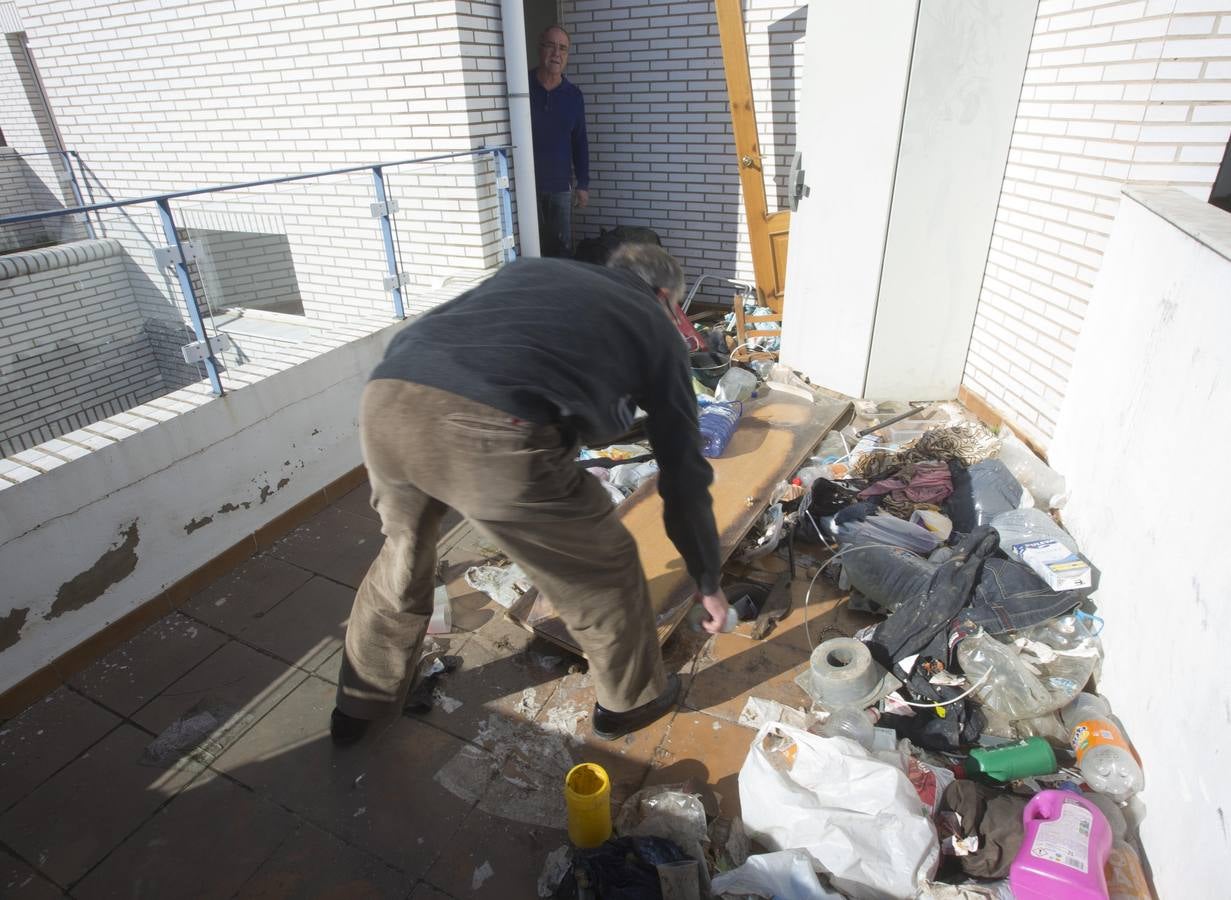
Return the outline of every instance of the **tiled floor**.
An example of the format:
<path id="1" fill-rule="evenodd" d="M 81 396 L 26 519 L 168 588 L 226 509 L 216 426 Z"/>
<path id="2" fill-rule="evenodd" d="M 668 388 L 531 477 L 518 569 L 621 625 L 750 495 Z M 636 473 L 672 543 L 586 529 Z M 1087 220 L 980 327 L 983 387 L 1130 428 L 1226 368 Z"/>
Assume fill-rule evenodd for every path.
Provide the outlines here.
<path id="1" fill-rule="evenodd" d="M 463 659 L 460 669 L 442 678 L 430 713 L 393 719 L 354 748 L 334 749 L 327 732 L 344 629 L 354 590 L 382 541 L 362 487 L 198 595 L 0 728 L 0 897 L 288 897 L 534 898 L 547 855 L 567 842 L 560 785 L 568 768 L 580 761 L 598 762 L 610 772 L 616 802 L 649 785 L 689 783 L 713 815 L 739 815 L 737 776 L 754 732 L 736 721 L 752 695 L 801 706 L 806 698 L 792 680 L 806 665 L 808 649 L 801 606 L 807 578 L 796 583 L 795 610 L 766 642 L 737 633 L 710 639 L 679 631 L 664 650 L 668 665 L 685 677 L 681 708 L 644 730 L 612 744 L 591 738 L 588 719 L 595 698 L 581 662 L 504 619 L 503 611 L 466 586 L 460 575 L 489 551 L 465 541 L 445 552 L 441 568 L 453 598 L 455 632 L 435 640 L 440 649 Z M 808 614 L 813 638 L 851 632 L 865 622 L 818 584 Z"/>

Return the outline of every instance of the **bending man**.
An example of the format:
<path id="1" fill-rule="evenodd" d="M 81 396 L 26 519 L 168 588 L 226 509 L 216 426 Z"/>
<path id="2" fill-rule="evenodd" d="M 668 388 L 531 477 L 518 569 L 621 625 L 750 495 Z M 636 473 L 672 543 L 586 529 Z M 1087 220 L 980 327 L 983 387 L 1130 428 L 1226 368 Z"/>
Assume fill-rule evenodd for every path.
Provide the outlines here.
<path id="1" fill-rule="evenodd" d="M 666 529 L 698 587 L 710 632 L 720 629 L 728 604 L 719 587 L 720 555 L 709 490 L 713 470 L 702 456 L 687 354 L 670 312 L 684 290 L 681 267 L 661 247 L 637 244 L 620 248 L 606 268 L 564 260 L 528 259 L 514 262 L 474 289 L 418 318 L 395 336 L 363 394 L 360 422 L 363 451 L 385 542 L 358 591 L 349 624 L 331 731 L 337 744 L 358 741 L 372 719 L 400 710 L 433 608 L 438 525 L 450 506 L 521 567 L 547 596 L 588 659 L 598 698 L 592 721 L 597 736 L 613 739 L 652 722 L 670 709 L 679 697 L 679 677 L 665 674 L 648 590 L 633 538 L 620 522 L 606 490 L 575 464 L 580 442 L 606 442 L 629 430 L 637 406 L 647 411 L 646 428 L 658 462 Z"/>

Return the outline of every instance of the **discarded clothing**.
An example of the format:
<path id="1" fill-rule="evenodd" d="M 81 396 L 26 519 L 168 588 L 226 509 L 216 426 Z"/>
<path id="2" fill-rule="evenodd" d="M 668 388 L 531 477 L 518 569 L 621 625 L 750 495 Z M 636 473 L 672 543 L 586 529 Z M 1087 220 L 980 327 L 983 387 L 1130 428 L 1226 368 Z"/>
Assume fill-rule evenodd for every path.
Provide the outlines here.
<path id="1" fill-rule="evenodd" d="M 927 461 L 956 461 L 968 467 L 989 458 L 999 449 L 999 441 L 981 424 L 973 422 L 962 422 L 955 425 L 929 431 L 899 450 L 873 449 L 862 455 L 852 466 L 854 476 L 871 481 L 889 476 L 906 464 Z"/>
<path id="2" fill-rule="evenodd" d="M 917 508 L 935 509 L 949 497 L 954 488 L 948 464 L 942 461 L 926 461 L 906 464 L 891 477 L 878 481 L 858 493 L 860 499 L 883 497 L 881 506 L 899 517 L 906 518 Z"/>
<path id="3" fill-rule="evenodd" d="M 1086 592 L 1052 590 L 1026 567 L 1015 561 L 994 557 L 985 560 L 970 604 L 959 612 L 958 620 L 971 631 L 976 625 L 995 635 L 1031 627 L 1069 612 L 1081 602 Z M 922 602 L 940 562 L 936 557 L 950 550 L 942 546 L 929 561 L 907 550 L 876 546 L 876 541 L 856 531 L 838 534 L 841 548 L 862 547 L 867 549 L 844 554 L 842 560 L 846 576 L 866 603 L 852 607 L 872 612 L 893 613 L 906 605 Z"/>
<path id="4" fill-rule="evenodd" d="M 874 658 L 891 671 L 897 662 L 921 650 L 968 606 L 974 594 L 984 562 L 998 548 L 998 535 L 989 525 L 976 529 L 960 543 L 952 557 L 935 568 L 924 591 L 915 595 L 914 601 L 903 605 L 875 629 L 868 644 Z"/>
<path id="5" fill-rule="evenodd" d="M 954 839 L 967 842 L 967 850 L 958 860 L 963 871 L 972 876 L 986 878 L 1002 878 L 1008 875 L 1010 867 L 1020 848 L 1024 838 L 1023 814 L 1028 801 L 1022 797 L 966 780 L 958 780 L 949 786 L 942 796 L 938 818 L 941 828 L 942 848 L 952 848 Z M 977 836 L 977 844 L 967 841 L 972 836 Z"/>
<path id="6" fill-rule="evenodd" d="M 606 900 L 652 900 L 663 897 L 656 865 L 685 861 L 689 858 L 671 841 L 656 837 L 622 837 L 610 840 L 596 848 L 579 850 L 575 854 L 573 867 L 560 883 L 555 895 L 556 900 L 577 900 L 580 895 L 578 881 L 583 877 L 588 887 L 587 897 L 600 897 Z"/>

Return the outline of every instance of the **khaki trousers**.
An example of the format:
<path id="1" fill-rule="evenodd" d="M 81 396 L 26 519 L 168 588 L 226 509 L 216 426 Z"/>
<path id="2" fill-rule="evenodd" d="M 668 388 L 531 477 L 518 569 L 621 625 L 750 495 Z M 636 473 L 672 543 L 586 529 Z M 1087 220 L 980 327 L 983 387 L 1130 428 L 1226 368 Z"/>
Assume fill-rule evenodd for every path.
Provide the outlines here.
<path id="1" fill-rule="evenodd" d="M 360 434 L 372 491 L 372 505 L 380 516 L 385 542 L 358 590 L 348 626 L 337 695 L 337 708 L 354 717 L 372 719 L 397 711 L 404 700 L 432 611 L 436 577 L 438 529 L 448 506 L 454 508 L 511 558 L 551 600 L 571 635 L 587 655 L 599 705 L 615 712 L 626 711 L 654 699 L 666 689 L 666 679 L 647 587 L 633 538 L 618 519 L 609 497 L 598 481 L 575 465 L 577 446 L 556 426 L 532 425 L 487 406 L 438 389 L 392 379 L 376 379 L 366 386 L 361 403 Z"/>

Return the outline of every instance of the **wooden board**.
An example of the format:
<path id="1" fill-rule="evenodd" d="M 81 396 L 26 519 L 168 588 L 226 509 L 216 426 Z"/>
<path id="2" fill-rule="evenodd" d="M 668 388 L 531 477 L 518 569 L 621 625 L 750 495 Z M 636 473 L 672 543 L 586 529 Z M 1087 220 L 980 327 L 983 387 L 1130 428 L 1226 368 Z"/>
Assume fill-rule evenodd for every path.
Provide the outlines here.
<path id="1" fill-rule="evenodd" d="M 724 562 L 769 505 L 774 486 L 789 477 L 800 467 L 827 432 L 850 410 L 849 402 L 823 399 L 815 403 L 787 390 L 773 390 L 745 405 L 744 415 L 722 458 L 711 460 L 715 476 L 711 492 Z M 619 508 L 620 517 L 635 539 L 650 590 L 652 606 L 658 621 L 658 637 L 661 645 L 685 617 L 695 587 L 664 528 L 662 502 L 657 492 L 656 477 L 642 484 Z M 508 612 L 511 618 L 549 640 L 579 655 L 583 654 L 552 607 L 549 599 L 531 590 Z"/>
<path id="2" fill-rule="evenodd" d="M 760 149 L 741 0 L 716 0 L 715 8 L 718 25 L 744 203 L 755 279 L 763 303 L 778 313 L 782 313 L 790 211 L 769 213 L 762 157 Z"/>

